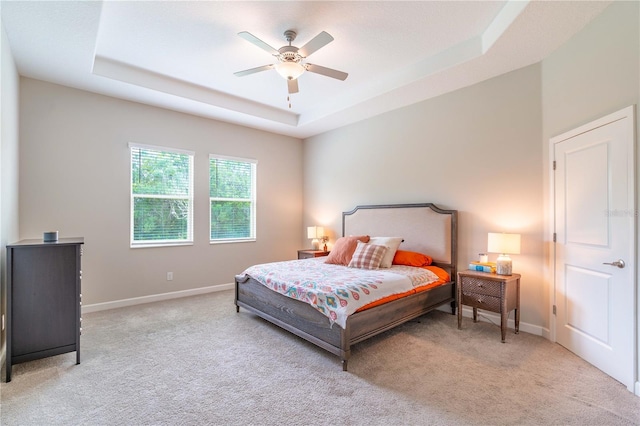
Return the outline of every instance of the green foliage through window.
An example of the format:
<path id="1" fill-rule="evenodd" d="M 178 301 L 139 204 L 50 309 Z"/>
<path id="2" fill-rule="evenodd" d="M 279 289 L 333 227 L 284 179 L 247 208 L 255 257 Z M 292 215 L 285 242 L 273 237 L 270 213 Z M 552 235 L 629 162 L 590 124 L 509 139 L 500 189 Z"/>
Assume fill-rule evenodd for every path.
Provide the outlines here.
<path id="1" fill-rule="evenodd" d="M 255 238 L 255 185 L 256 163 L 251 160 L 232 159 L 210 156 L 210 186 L 211 220 L 210 237 L 212 241 L 246 239 Z"/>
<path id="2" fill-rule="evenodd" d="M 132 208 L 132 244 L 149 244 L 187 242 L 192 241 L 193 172 L 193 154 L 148 147 L 131 145 L 131 186 Z"/>

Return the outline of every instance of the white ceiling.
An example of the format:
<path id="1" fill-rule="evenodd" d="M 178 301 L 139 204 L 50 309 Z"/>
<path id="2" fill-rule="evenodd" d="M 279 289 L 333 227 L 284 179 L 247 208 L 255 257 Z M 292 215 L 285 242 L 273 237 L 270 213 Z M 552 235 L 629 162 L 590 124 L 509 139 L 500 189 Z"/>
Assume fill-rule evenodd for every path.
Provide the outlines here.
<path id="1" fill-rule="evenodd" d="M 427 99 L 540 61 L 588 23 L 611 2 L 588 1 L 352 1 L 252 1 L 12 1 L 2 0 L 0 13 L 20 75 L 85 90 L 301 138 L 308 137 L 397 108 Z M 233 72 L 273 63 L 273 57 L 236 34 L 246 30 L 277 49 L 287 44 L 283 33 L 290 28 L 298 33 L 293 45 L 300 47 L 324 30 L 336 39 L 310 56 L 309 62 L 349 73 L 345 82 L 308 72 L 299 77 L 300 92 L 292 95 L 289 109 L 286 82 L 274 69 L 238 78 Z"/>

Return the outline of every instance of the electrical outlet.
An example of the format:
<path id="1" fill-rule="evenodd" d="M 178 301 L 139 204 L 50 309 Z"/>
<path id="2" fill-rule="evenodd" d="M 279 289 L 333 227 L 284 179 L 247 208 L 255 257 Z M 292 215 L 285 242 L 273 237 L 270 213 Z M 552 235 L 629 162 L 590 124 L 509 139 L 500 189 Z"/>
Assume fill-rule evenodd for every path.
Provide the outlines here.
<path id="1" fill-rule="evenodd" d="M 166 277 L 167 281 L 172 281 L 173 279 L 173 272 L 167 272 L 167 276 Z"/>

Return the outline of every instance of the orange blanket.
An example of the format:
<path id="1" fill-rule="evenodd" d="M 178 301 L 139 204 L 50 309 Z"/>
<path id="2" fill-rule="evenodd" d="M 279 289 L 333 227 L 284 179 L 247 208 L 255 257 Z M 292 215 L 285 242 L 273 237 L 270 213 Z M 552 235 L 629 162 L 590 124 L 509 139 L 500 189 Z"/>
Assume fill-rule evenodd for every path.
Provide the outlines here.
<path id="1" fill-rule="evenodd" d="M 361 307 L 355 312 L 359 312 L 377 306 L 414 294 L 439 286 L 450 281 L 450 275 L 444 270 L 436 266 L 424 266 L 423 268 L 431 271 L 439 277 L 439 280 L 413 289 L 403 293 L 391 295 L 375 301 Z"/>

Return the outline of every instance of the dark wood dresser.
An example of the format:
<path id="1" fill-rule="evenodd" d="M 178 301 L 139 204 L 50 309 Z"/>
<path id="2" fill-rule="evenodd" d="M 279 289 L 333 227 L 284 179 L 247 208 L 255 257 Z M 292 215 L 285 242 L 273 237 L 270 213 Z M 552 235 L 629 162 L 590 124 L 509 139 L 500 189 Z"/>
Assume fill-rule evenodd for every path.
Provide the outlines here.
<path id="1" fill-rule="evenodd" d="M 62 238 L 54 242 L 46 242 L 37 239 L 23 240 L 7 246 L 7 303 L 6 382 L 11 381 L 11 369 L 14 364 L 75 351 L 76 355 L 76 363 L 80 364 L 81 300 L 81 261 L 83 238 Z"/>

